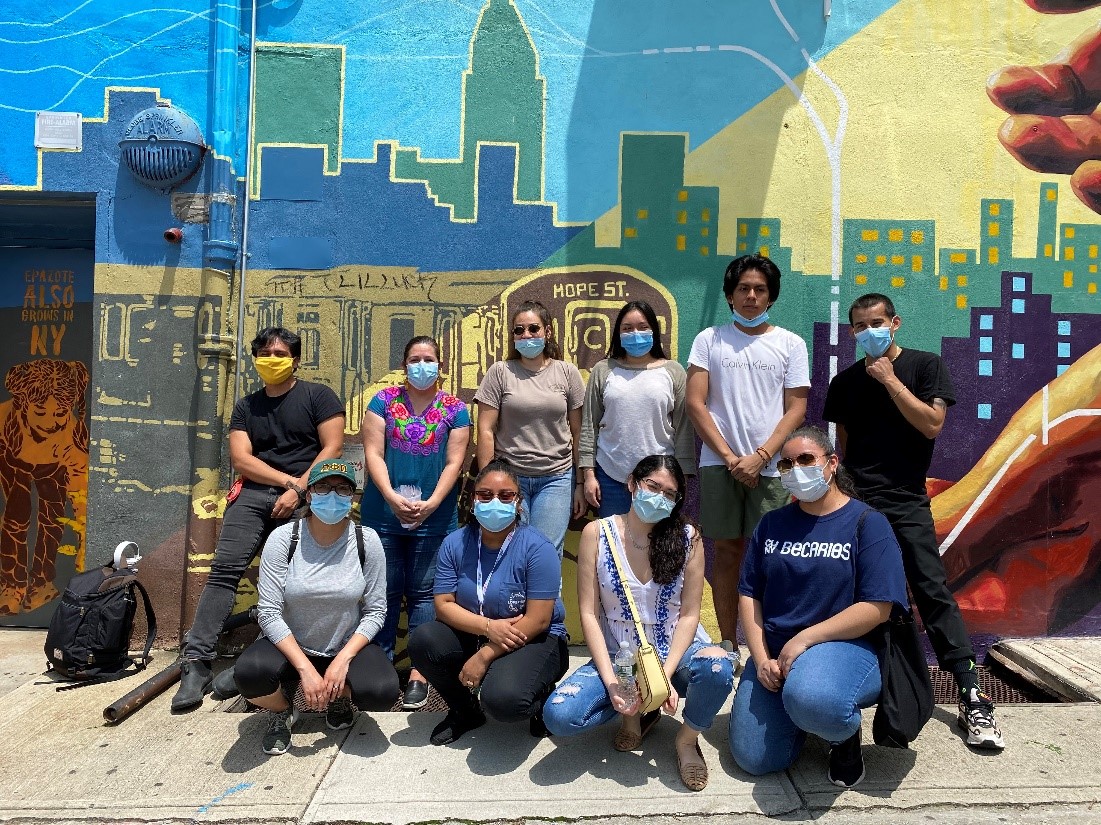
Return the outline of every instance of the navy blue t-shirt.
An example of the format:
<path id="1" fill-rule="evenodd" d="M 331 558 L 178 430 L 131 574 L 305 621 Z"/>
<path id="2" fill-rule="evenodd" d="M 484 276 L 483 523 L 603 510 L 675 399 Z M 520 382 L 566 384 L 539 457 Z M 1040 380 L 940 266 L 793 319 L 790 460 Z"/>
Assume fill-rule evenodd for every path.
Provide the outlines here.
<path id="1" fill-rule="evenodd" d="M 886 517 L 861 502 L 852 499 L 840 509 L 820 518 L 809 514 L 794 503 L 765 514 L 752 535 L 742 568 L 738 593 L 761 601 L 766 639 L 771 657 L 777 656 L 785 644 L 799 632 L 833 616 L 859 601 L 892 602 L 908 610 L 906 584 L 900 548 Z M 856 537 L 859 516 L 867 509 L 868 513 Z"/>
<path id="2" fill-rule="evenodd" d="M 495 570 L 491 573 L 500 551 L 483 548 L 479 551 L 479 532 L 477 526 L 461 528 L 449 534 L 440 545 L 434 584 L 434 594 L 454 593 L 457 603 L 465 609 L 477 614 L 479 610 L 476 587 L 478 556 L 481 551 L 483 582 L 488 578 L 483 614 L 490 619 L 510 618 L 525 613 L 528 599 L 555 600 L 548 634 L 565 638 L 565 609 L 560 597 L 561 581 L 561 563 L 556 549 L 538 530 L 519 523 Z"/>

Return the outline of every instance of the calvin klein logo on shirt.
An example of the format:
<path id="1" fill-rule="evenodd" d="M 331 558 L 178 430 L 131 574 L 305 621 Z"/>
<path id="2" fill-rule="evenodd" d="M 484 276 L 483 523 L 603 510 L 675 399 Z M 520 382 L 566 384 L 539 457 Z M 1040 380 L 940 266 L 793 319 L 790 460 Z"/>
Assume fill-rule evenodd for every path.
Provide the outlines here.
<path id="1" fill-rule="evenodd" d="M 743 360 L 723 356 L 720 360 L 721 366 L 725 368 L 767 371 L 776 371 L 779 365 L 764 362 L 759 359 L 751 361 L 747 358 Z"/>
<path id="2" fill-rule="evenodd" d="M 778 545 L 780 555 L 789 555 L 804 558 L 825 558 L 838 559 L 846 561 L 850 559 L 851 542 L 842 543 L 836 542 L 796 542 L 786 541 L 781 544 L 773 539 L 765 540 L 764 554 L 772 554 Z"/>

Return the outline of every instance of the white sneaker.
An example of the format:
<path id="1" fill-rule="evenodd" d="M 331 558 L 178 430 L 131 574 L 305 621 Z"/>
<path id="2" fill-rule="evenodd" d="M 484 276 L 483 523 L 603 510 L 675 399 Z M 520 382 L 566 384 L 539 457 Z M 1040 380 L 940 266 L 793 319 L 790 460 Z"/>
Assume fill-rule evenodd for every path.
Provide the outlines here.
<path id="1" fill-rule="evenodd" d="M 976 689 L 972 688 L 970 697 L 965 701 L 960 699 L 957 723 L 967 734 L 966 743 L 976 747 L 1001 750 L 1005 747 L 1004 739 L 994 717 L 994 707 L 990 697 Z"/>

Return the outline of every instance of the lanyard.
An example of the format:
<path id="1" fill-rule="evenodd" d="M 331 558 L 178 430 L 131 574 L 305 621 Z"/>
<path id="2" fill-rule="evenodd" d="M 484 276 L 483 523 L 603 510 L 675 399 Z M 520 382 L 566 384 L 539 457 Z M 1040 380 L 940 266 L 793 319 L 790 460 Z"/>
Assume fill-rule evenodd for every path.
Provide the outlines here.
<path id="1" fill-rule="evenodd" d="M 506 551 L 515 535 L 515 528 L 506 537 L 497 553 L 497 557 L 488 575 L 483 583 L 482 558 L 481 560 L 482 544 L 480 530 L 478 537 L 477 567 L 476 574 L 476 595 L 479 606 L 479 615 L 484 616 L 484 602 L 486 593 L 493 575 L 504 556 Z"/>

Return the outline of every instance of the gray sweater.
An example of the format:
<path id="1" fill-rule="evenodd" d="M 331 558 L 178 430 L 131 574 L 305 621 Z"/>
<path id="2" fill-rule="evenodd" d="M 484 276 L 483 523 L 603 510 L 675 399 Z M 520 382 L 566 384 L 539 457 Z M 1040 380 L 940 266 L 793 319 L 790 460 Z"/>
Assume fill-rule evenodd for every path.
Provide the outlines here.
<path id="1" fill-rule="evenodd" d="M 355 632 L 372 640 L 382 627 L 387 609 L 384 553 L 378 535 L 369 528 L 362 528 L 366 561 L 360 569 L 354 525 L 350 522 L 344 535 L 330 545 L 322 546 L 317 543 L 308 527 L 309 519 L 302 519 L 298 546 L 288 568 L 287 561 L 293 522 L 278 527 L 269 535 L 262 554 L 258 580 L 260 629 L 274 645 L 292 634 L 306 654 L 330 657 L 339 652 Z"/>

